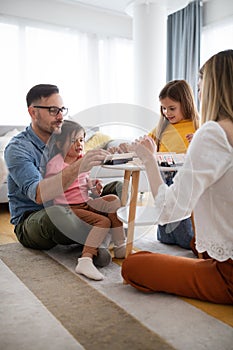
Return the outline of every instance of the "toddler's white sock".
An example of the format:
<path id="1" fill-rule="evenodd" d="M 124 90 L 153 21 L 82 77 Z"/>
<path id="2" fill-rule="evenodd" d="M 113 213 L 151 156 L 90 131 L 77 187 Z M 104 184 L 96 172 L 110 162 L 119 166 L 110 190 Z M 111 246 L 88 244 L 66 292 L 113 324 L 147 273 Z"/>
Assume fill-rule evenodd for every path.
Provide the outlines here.
<path id="1" fill-rule="evenodd" d="M 96 280 L 102 280 L 104 277 L 93 264 L 93 260 L 89 257 L 82 257 L 78 259 L 78 263 L 75 269 L 75 272 L 79 274 L 82 274 L 91 279 Z"/>

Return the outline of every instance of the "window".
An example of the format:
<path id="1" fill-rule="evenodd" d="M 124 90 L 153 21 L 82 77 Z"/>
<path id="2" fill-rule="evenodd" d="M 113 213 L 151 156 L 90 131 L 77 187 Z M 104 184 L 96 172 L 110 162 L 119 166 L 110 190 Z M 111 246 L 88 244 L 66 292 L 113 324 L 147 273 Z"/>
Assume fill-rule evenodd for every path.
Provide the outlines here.
<path id="1" fill-rule="evenodd" d="M 133 103 L 133 43 L 129 39 L 100 37 L 96 35 L 83 33 L 67 28 L 56 28 L 36 23 L 29 24 L 18 20 L 14 22 L 14 19 L 0 18 L 0 45 L 1 49 L 0 62 L 0 72 L 1 80 L 0 91 L 2 103 L 2 120 L 8 124 L 29 124 L 29 118 L 25 99 L 27 91 L 34 85 L 41 83 L 50 83 L 58 85 L 65 104 L 69 109 L 69 115 L 73 115 L 87 108 L 104 103 Z"/>

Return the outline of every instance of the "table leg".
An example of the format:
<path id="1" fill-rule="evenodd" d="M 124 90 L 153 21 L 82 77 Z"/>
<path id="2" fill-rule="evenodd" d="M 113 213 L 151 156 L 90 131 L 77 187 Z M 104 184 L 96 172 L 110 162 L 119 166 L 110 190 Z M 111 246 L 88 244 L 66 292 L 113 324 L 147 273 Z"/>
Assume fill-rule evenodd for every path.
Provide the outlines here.
<path id="1" fill-rule="evenodd" d="M 126 258 L 132 252 L 134 236 L 135 221 L 136 209 L 137 205 L 138 185 L 139 181 L 140 171 L 133 171 L 132 173 L 132 177 L 131 194 L 129 207 L 128 226 L 127 240 L 126 251 Z"/>
<path id="2" fill-rule="evenodd" d="M 124 181 L 122 191 L 121 202 L 122 206 L 125 206 L 127 202 L 128 194 L 129 183 L 130 181 L 131 171 L 127 170 L 125 170 L 124 177 Z"/>

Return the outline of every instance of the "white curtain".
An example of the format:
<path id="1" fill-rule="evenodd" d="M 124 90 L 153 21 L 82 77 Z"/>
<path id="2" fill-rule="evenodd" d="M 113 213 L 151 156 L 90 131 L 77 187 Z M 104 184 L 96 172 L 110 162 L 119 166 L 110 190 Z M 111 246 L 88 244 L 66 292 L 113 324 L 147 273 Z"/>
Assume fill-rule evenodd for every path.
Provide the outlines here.
<path id="1" fill-rule="evenodd" d="M 94 34 L 88 34 L 64 28 L 56 28 L 38 23 L 29 23 L 10 18 L 0 17 L 0 45 L 1 49 L 0 62 L 0 70 L 1 82 L 0 87 L 1 103 L 1 124 L 29 124 L 25 97 L 28 90 L 33 86 L 40 83 L 49 83 L 58 85 L 62 96 L 71 116 L 81 111 L 94 106 L 107 103 L 133 103 L 133 45 L 131 40 L 121 38 L 99 37 Z"/>

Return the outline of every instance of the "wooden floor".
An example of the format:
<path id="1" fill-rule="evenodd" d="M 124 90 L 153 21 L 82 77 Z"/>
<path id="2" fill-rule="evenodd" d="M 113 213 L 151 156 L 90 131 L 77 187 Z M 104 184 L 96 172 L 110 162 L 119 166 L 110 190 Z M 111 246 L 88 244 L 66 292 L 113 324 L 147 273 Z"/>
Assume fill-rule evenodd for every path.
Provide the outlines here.
<path id="1" fill-rule="evenodd" d="M 10 243 L 17 242 L 17 239 L 14 233 L 14 227 L 11 223 L 10 225 L 10 216 L 9 211 L 8 204 L 2 204 L 1 202 L 0 207 L 0 244 L 5 244 Z"/>

